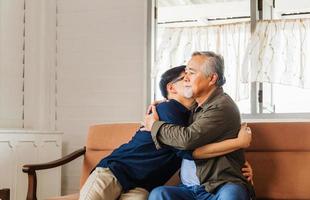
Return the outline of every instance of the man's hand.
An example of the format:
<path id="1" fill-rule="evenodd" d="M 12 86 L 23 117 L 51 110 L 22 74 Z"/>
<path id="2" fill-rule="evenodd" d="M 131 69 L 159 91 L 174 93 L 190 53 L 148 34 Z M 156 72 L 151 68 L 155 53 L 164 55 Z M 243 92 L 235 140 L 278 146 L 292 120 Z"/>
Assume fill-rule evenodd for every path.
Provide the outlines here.
<path id="1" fill-rule="evenodd" d="M 153 106 L 151 106 L 151 111 L 153 111 L 149 114 L 146 114 L 144 121 L 142 124 L 142 126 L 145 126 L 139 130 L 144 131 L 151 131 L 152 127 L 154 123 L 154 122 L 159 120 L 159 118 L 158 114 L 156 110 L 156 108 L 153 104 Z"/>
<path id="2" fill-rule="evenodd" d="M 152 111 L 152 106 L 155 106 L 163 102 L 166 102 L 170 100 L 168 100 L 164 98 L 165 99 L 160 100 L 156 100 L 151 103 L 148 108 L 146 114 L 150 114 Z"/>
<path id="3" fill-rule="evenodd" d="M 253 170 L 251 166 L 248 161 L 246 161 L 243 168 L 242 167 L 242 172 L 243 174 L 252 185 L 254 185 L 253 178 Z"/>
<path id="4" fill-rule="evenodd" d="M 252 138 L 252 133 L 250 127 L 247 127 L 247 124 L 242 124 L 241 127 L 240 132 L 239 130 L 238 136 L 237 138 L 241 148 L 248 148 L 250 145 Z"/>

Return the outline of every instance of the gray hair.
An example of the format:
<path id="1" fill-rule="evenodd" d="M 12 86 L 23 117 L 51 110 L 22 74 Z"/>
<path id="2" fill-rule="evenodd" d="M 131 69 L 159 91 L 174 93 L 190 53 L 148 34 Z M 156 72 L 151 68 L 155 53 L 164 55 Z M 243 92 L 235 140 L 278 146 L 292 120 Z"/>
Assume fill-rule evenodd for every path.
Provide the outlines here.
<path id="1" fill-rule="evenodd" d="M 192 56 L 203 56 L 207 57 L 206 62 L 204 68 L 204 72 L 207 77 L 213 73 L 215 73 L 218 75 L 218 79 L 216 83 L 217 86 L 221 86 L 225 84 L 226 80 L 224 76 L 224 59 L 222 56 L 211 51 L 197 51 L 193 53 Z"/>

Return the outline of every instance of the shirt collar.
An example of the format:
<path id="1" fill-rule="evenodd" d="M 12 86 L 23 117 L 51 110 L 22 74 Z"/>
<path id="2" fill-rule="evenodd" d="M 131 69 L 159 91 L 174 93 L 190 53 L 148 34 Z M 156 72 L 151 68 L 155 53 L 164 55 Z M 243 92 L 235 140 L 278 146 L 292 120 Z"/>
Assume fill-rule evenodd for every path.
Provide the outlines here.
<path id="1" fill-rule="evenodd" d="M 207 98 L 205 102 L 200 105 L 202 106 L 198 106 L 198 104 L 196 104 L 196 108 L 195 108 L 194 112 L 197 112 L 204 108 L 206 108 L 208 104 L 212 102 L 212 100 L 215 100 L 213 99 L 221 94 L 223 94 L 223 88 L 221 87 L 219 87 L 215 89 L 211 94 L 208 99 Z"/>
<path id="2" fill-rule="evenodd" d="M 188 109 L 182 104 L 176 100 L 175 99 L 171 99 L 168 101 L 171 101 L 175 103 L 175 104 L 178 108 L 180 110 L 183 112 L 187 112 L 190 110 Z"/>

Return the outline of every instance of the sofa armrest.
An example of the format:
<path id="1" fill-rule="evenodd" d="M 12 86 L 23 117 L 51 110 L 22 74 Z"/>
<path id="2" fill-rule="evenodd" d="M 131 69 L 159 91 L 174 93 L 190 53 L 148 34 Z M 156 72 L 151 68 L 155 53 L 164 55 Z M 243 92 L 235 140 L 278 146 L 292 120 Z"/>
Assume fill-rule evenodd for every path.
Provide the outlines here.
<path id="1" fill-rule="evenodd" d="M 28 174 L 28 185 L 27 200 L 37 200 L 36 194 L 37 186 L 36 170 L 41 170 L 53 168 L 64 165 L 65 164 L 85 154 L 86 151 L 86 147 L 84 147 L 80 149 L 75 151 L 68 155 L 67 155 L 60 159 L 55 160 L 50 162 L 39 164 L 28 164 L 23 166 L 22 169 L 23 172 Z"/>

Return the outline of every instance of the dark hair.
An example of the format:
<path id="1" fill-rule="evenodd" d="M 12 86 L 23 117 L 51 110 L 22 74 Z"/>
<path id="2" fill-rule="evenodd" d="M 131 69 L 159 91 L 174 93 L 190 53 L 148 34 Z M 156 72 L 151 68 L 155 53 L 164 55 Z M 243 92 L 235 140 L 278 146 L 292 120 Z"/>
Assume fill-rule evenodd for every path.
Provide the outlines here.
<path id="1" fill-rule="evenodd" d="M 215 73 L 218 75 L 218 79 L 216 83 L 217 86 L 221 86 L 225 84 L 226 80 L 224 74 L 224 59 L 222 56 L 211 51 L 197 51 L 193 53 L 192 56 L 198 56 L 196 55 L 205 56 L 208 58 L 206 64 L 204 68 L 204 72 L 206 76 L 210 75 L 211 73 Z"/>
<path id="2" fill-rule="evenodd" d="M 167 84 L 178 78 L 181 74 L 183 72 L 185 72 L 185 65 L 180 65 L 182 66 L 175 67 L 168 70 L 161 75 L 161 79 L 159 83 L 159 86 L 163 97 L 168 98 Z"/>

